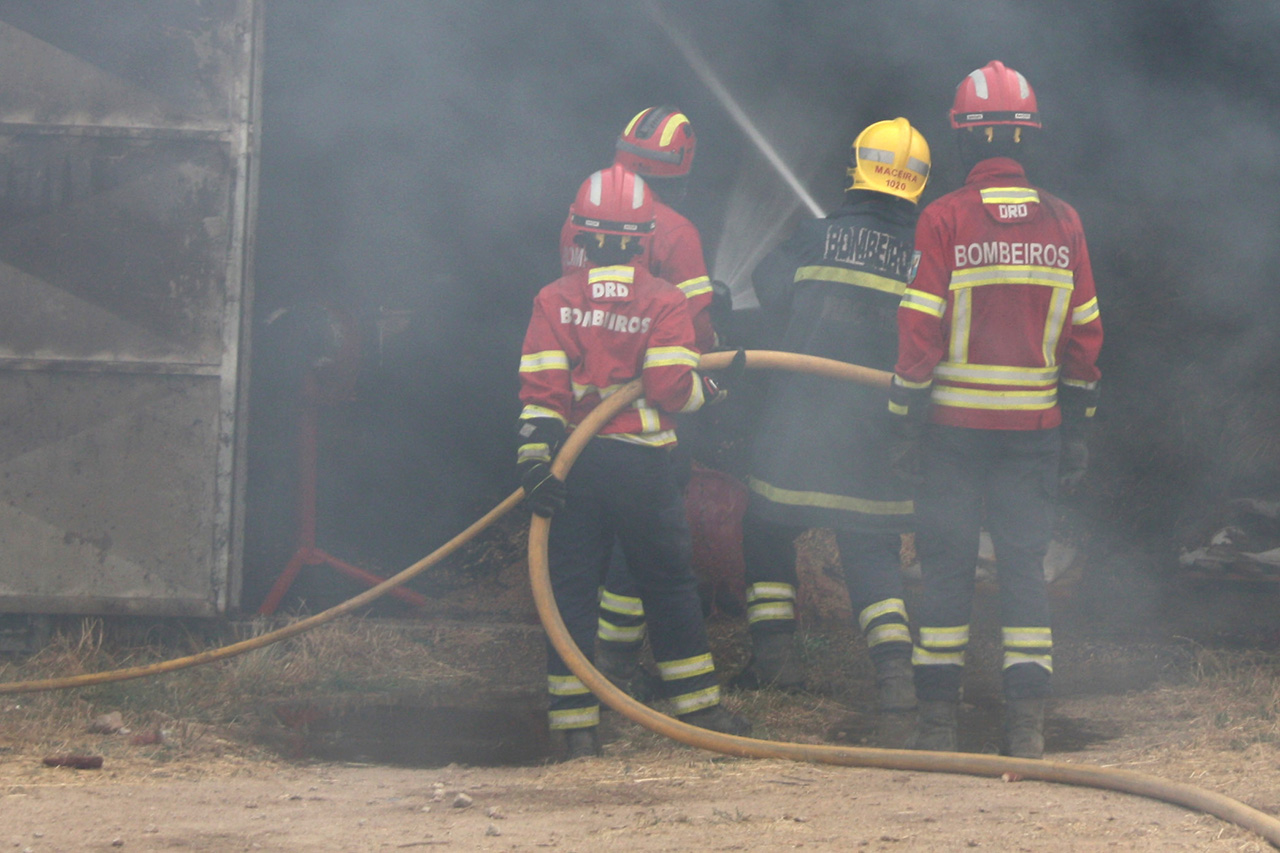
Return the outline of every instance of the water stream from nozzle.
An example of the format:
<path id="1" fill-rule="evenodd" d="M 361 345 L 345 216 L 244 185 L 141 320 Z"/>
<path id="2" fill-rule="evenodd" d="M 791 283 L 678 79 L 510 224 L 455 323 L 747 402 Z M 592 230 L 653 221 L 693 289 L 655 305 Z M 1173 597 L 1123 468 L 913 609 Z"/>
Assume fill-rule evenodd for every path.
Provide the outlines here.
<path id="1" fill-rule="evenodd" d="M 729 286 L 735 309 L 751 308 L 758 304 L 748 276 L 756 264 L 775 243 L 781 230 L 790 222 L 802 203 L 814 217 L 823 218 L 825 213 L 787 163 L 746 113 L 687 36 L 668 21 L 656 0 L 646 2 L 647 13 L 680 52 L 690 67 L 709 89 L 765 160 L 781 178 L 790 194 L 772 191 L 759 181 L 735 187 L 726 206 L 725 226 L 717 247 L 711 274 Z"/>
<path id="2" fill-rule="evenodd" d="M 825 217 L 825 213 L 800 181 L 792 170 L 751 120 L 696 48 L 683 33 L 674 28 L 667 20 L 658 4 L 652 0 L 645 5 L 650 15 L 681 53 L 697 76 L 705 83 L 736 123 L 816 219 Z"/>

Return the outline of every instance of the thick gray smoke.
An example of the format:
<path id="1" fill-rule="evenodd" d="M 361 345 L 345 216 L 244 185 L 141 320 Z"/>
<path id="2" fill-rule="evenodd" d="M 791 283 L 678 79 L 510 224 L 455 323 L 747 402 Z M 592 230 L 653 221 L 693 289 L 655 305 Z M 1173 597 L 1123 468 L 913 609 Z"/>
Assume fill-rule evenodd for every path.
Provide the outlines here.
<path id="1" fill-rule="evenodd" d="M 612 158 L 612 142 L 626 120 L 645 106 L 673 102 L 691 117 L 700 141 L 689 194 L 679 207 L 702 228 L 708 261 L 742 293 L 752 263 L 807 211 L 642 3 L 588 2 L 270 0 L 267 5 L 265 120 L 257 289 L 263 311 L 319 297 L 342 300 L 369 319 L 383 306 L 413 310 L 413 323 L 379 370 L 369 372 L 363 398 L 373 412 L 345 449 L 350 501 L 409 508 L 377 537 L 404 535 L 407 552 L 456 529 L 490 498 L 512 487 L 510 441 L 518 348 L 533 292 L 557 275 L 557 230 L 579 181 Z M 1127 489 L 1159 492 L 1133 529 L 1167 537 L 1185 500 L 1225 490 L 1238 478 L 1213 427 L 1225 397 L 1248 388 L 1259 425 L 1280 408 L 1263 369 L 1280 364 L 1274 340 L 1277 206 L 1280 6 L 1202 2 L 1089 3 L 921 0 L 839 3 L 811 0 L 695 0 L 659 3 L 666 21 L 691 43 L 825 210 L 839 203 L 848 145 L 862 126 L 902 114 L 930 139 L 935 167 L 926 202 L 962 182 L 946 117 L 955 85 L 970 71 L 996 58 L 1023 72 L 1036 89 L 1046 128 L 1031 179 L 1079 208 L 1089 236 L 1108 335 L 1097 504 L 1109 511 Z M 1266 458 L 1262 477 L 1280 476 L 1280 458 Z"/>

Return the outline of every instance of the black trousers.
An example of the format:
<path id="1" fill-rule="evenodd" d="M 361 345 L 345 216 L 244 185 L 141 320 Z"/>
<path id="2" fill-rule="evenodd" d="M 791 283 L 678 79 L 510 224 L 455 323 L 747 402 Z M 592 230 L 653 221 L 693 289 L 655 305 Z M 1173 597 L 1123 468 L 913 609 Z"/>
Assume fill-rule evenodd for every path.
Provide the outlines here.
<path id="1" fill-rule="evenodd" d="M 598 616 L 599 591 L 615 540 L 619 543 L 647 610 L 650 642 L 667 695 L 679 715 L 716 704 L 719 699 L 695 578 L 690 565 L 691 544 L 682 495 L 670 452 L 599 437 L 589 443 L 567 477 L 567 504 L 552 520 L 549 544 L 550 575 L 557 605 L 576 644 L 589 658 L 593 655 Z M 548 643 L 548 669 L 552 728 L 573 728 L 595 724 L 599 705 L 571 673 Z"/>
<path id="2" fill-rule="evenodd" d="M 985 522 L 995 548 L 1004 652 L 1004 687 L 1006 698 L 1039 698 L 1048 694 L 1051 668 L 1050 618 L 1043 562 L 1052 535 L 1061 441 L 1057 429 L 1029 431 L 967 429 L 934 425 L 926 433 L 923 460 L 925 480 L 916 497 L 916 545 L 923 577 L 922 599 L 914 617 L 921 633 L 915 655 L 917 692 L 921 700 L 955 700 L 959 690 L 971 616 L 980 531 Z"/>

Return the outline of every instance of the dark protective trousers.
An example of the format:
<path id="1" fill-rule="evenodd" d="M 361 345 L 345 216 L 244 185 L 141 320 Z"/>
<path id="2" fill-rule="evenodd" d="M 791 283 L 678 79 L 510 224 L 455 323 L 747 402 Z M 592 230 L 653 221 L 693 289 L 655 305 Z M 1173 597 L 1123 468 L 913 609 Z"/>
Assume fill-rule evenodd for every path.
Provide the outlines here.
<path id="1" fill-rule="evenodd" d="M 599 591 L 615 540 L 620 545 L 647 612 L 650 642 L 667 695 L 679 715 L 718 703 L 719 698 L 694 575 L 690 566 L 691 540 L 671 452 L 598 437 L 589 442 L 566 480 L 568 494 L 565 507 L 552 518 L 549 546 L 551 580 L 558 608 L 576 644 L 589 658 L 593 657 L 598 617 Z M 548 643 L 548 666 L 552 728 L 574 728 L 592 724 L 598 716 L 598 702 L 575 679 Z"/>
<path id="2" fill-rule="evenodd" d="M 905 610 L 901 609 L 903 586 L 900 564 L 901 535 L 896 533 L 835 530 L 835 535 L 854 617 L 866 614 L 861 627 L 869 639 L 885 635 L 884 626 L 890 623 L 906 628 Z M 754 606 L 766 616 L 750 622 L 754 633 L 795 632 L 794 611 L 790 618 L 768 618 L 769 607 L 782 601 L 770 602 L 766 595 L 755 592 L 779 585 L 796 588 L 797 582 L 795 541 L 807 528 L 789 526 L 749 516 L 744 524 L 743 546 L 747 588 L 754 599 L 748 602 L 749 614 Z M 886 642 L 868 643 L 872 660 L 909 652 L 909 642 L 904 629 L 890 634 L 895 638 Z M 898 601 L 898 606 L 883 608 L 878 612 L 867 612 L 870 607 Z"/>
<path id="3" fill-rule="evenodd" d="M 922 599 L 913 616 L 920 630 L 915 671 L 917 694 L 921 701 L 954 701 L 958 696 L 973 601 L 980 532 L 985 520 L 995 550 L 999 591 L 999 613 L 1005 637 L 1004 693 L 1010 699 L 1043 698 L 1049 691 L 1050 618 L 1043 562 L 1052 535 L 1061 439 L 1057 429 L 1029 431 L 969 429 L 931 425 L 922 448 L 925 480 L 915 499 L 917 549 L 923 577 Z"/>

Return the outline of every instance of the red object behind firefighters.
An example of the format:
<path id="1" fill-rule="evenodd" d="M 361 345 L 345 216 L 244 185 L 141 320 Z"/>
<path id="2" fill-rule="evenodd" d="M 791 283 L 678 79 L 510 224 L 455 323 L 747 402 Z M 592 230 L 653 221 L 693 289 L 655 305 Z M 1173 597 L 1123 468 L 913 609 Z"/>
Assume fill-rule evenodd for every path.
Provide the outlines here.
<path id="1" fill-rule="evenodd" d="M 318 454 L 318 420 L 320 407 L 351 400 L 358 371 L 359 347 L 358 328 L 349 314 L 328 309 L 336 326 L 340 342 L 331 358 L 322 360 L 306 371 L 300 403 L 298 450 L 299 454 L 297 517 L 297 549 L 259 608 L 259 614 L 266 615 L 274 613 L 287 591 L 305 566 L 326 565 L 371 587 L 381 583 L 384 578 L 336 558 L 316 545 L 317 458 Z M 414 606 L 424 606 L 427 600 L 421 595 L 403 587 L 394 587 L 389 593 Z"/>
<path id="2" fill-rule="evenodd" d="M 694 463 L 690 482 L 686 492 L 686 513 L 692 536 L 692 560 L 695 573 L 699 579 L 704 601 L 709 601 L 713 609 L 736 615 L 745 612 L 745 574 L 742 544 L 743 522 L 748 502 L 748 491 L 745 485 L 731 475 Z"/>

